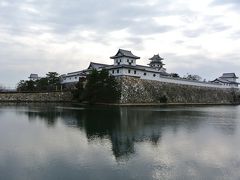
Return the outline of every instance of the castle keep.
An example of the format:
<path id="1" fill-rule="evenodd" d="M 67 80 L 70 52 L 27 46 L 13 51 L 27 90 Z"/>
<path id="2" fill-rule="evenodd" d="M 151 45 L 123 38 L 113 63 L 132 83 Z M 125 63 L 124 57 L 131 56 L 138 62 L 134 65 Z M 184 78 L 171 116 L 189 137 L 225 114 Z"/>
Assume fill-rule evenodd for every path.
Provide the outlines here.
<path id="1" fill-rule="evenodd" d="M 137 56 L 132 53 L 132 52 L 127 50 L 119 49 L 115 55 L 110 57 L 113 61 L 112 65 L 103 64 L 91 62 L 87 69 L 62 75 L 61 78 L 61 84 L 68 84 L 77 83 L 81 78 L 85 78 L 93 69 L 99 70 L 106 69 L 112 75 L 116 77 L 120 77 L 124 76 L 137 78 L 145 80 L 152 80 L 161 82 L 166 83 L 170 83 L 182 85 L 187 85 L 203 87 L 220 88 L 237 88 L 239 83 L 235 80 L 238 78 L 234 73 L 224 73 L 221 77 L 217 78 L 213 81 L 207 82 L 192 80 L 176 77 L 172 77 L 171 74 L 167 73 L 164 67 L 163 58 L 159 56 L 159 54 L 153 56 L 153 57 L 149 58 L 150 62 L 147 66 L 138 65 L 137 60 L 141 58 Z"/>

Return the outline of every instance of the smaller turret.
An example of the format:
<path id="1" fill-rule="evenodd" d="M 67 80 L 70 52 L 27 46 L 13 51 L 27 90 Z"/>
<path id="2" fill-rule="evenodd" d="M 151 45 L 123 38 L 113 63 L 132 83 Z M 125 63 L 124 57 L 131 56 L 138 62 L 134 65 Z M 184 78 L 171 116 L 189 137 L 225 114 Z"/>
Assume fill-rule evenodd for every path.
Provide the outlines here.
<path id="1" fill-rule="evenodd" d="M 162 60 L 164 60 L 164 58 L 160 57 L 158 53 L 156 56 L 155 54 L 152 58 L 148 59 L 152 61 L 148 64 L 148 65 L 153 68 L 157 70 L 161 70 L 165 64 L 163 64 Z"/>

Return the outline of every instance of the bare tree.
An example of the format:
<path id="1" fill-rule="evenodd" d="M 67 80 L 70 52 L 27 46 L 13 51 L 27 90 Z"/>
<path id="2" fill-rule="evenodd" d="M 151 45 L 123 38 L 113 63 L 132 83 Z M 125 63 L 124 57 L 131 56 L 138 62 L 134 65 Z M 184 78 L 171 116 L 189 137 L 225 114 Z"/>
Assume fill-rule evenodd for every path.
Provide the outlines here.
<path id="1" fill-rule="evenodd" d="M 202 78 L 198 75 L 194 75 L 188 74 L 189 75 L 185 76 L 185 79 L 197 81 L 201 81 Z"/>

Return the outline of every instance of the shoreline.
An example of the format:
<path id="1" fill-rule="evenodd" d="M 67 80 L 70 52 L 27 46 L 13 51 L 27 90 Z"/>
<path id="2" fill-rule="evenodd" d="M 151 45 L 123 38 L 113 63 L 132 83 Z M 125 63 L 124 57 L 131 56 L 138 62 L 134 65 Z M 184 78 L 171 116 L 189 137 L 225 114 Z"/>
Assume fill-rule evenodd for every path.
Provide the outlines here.
<path id="1" fill-rule="evenodd" d="M 219 106 L 223 105 L 234 106 L 240 105 L 240 103 L 127 103 L 123 104 L 117 103 L 94 103 L 94 104 L 83 102 L 84 103 L 73 101 L 0 101 L 0 105 L 3 104 L 64 104 L 68 105 L 91 106 L 105 106 L 124 107 L 131 107 L 138 106 L 136 107 L 145 106 L 208 106 L 210 105 Z"/>

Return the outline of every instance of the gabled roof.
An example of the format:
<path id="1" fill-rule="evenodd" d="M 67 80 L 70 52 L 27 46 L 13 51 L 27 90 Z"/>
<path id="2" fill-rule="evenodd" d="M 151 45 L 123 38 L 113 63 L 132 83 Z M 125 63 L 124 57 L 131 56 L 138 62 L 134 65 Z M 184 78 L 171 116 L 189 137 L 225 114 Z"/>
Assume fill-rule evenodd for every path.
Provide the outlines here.
<path id="1" fill-rule="evenodd" d="M 220 77 L 221 78 L 217 78 L 214 80 L 210 82 L 219 82 L 229 84 L 239 84 L 239 83 L 227 80 Z"/>
<path id="2" fill-rule="evenodd" d="M 135 59 L 140 59 L 140 57 L 133 55 L 131 51 L 120 49 L 119 49 L 116 55 L 109 58 L 113 59 L 121 57 L 127 57 Z"/>
<path id="3" fill-rule="evenodd" d="M 78 71 L 69 73 L 66 75 L 64 76 L 83 76 L 87 74 L 83 71 L 85 70 L 81 71 Z"/>
<path id="4" fill-rule="evenodd" d="M 160 57 L 158 53 L 156 56 L 155 54 L 152 58 L 148 59 L 154 61 L 160 61 L 165 59 L 161 57 Z"/>
<path id="5" fill-rule="evenodd" d="M 88 68 L 87 69 L 93 68 L 91 69 L 97 69 L 109 66 L 110 65 L 98 63 L 90 62 L 90 64 Z"/>
<path id="6" fill-rule="evenodd" d="M 238 78 L 235 73 L 223 73 L 223 75 L 219 78 Z"/>
<path id="7" fill-rule="evenodd" d="M 217 82 L 226 83 L 230 83 L 230 81 L 220 78 L 217 78 L 211 82 Z"/>

